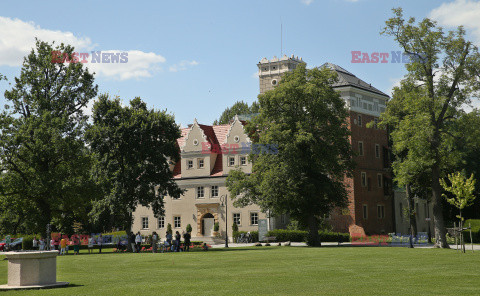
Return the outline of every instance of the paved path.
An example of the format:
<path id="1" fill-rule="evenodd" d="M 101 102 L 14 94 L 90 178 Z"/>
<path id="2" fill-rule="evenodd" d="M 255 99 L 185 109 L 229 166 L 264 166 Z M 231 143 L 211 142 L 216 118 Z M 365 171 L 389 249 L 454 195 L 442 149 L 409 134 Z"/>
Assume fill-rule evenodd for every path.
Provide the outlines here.
<path id="1" fill-rule="evenodd" d="M 229 247 L 235 248 L 236 247 L 251 247 L 255 245 L 254 243 L 229 243 Z M 343 243 L 339 245 L 342 247 L 376 247 L 378 246 L 366 245 L 353 245 L 350 243 Z M 321 246 L 328 247 L 339 247 L 338 243 L 332 242 L 324 242 Z M 290 246 L 297 247 L 307 247 L 306 243 L 296 242 L 292 242 Z M 415 245 L 414 248 L 433 248 L 433 243 L 428 245 Z M 474 244 L 473 247 L 475 251 L 480 251 L 480 244 Z M 223 248 L 225 244 L 219 244 L 217 245 L 212 245 L 212 248 Z M 470 244 L 465 244 L 466 250 L 471 252 L 472 248 Z M 390 247 L 408 247 L 408 245 L 396 245 Z M 450 245 L 451 250 L 456 250 L 456 246 L 454 244 Z M 276 246 L 278 243 L 271 243 L 272 246 Z"/>

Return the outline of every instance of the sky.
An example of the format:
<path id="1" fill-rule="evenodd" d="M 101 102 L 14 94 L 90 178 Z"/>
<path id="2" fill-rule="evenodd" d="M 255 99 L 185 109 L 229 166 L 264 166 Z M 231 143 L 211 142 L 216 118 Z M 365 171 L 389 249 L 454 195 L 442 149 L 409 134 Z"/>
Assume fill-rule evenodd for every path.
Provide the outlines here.
<path id="1" fill-rule="evenodd" d="M 151 107 L 173 113 L 178 124 L 185 126 L 196 118 L 199 123 L 210 124 L 228 107 L 240 99 L 249 103 L 256 101 L 259 90 L 257 63 L 264 57 L 270 59 L 282 53 L 302 57 L 309 67 L 319 66 L 326 62 L 337 64 L 389 95 L 392 87 L 397 84 L 406 72 L 402 63 L 371 63 L 352 63 L 352 51 L 388 53 L 401 50 L 391 37 L 379 35 L 386 21 L 392 14 L 391 8 L 402 7 L 406 17 L 413 16 L 419 20 L 427 17 L 432 18 L 448 30 L 464 24 L 468 36 L 476 45 L 480 45 L 480 1 L 462 0 L 439 1 L 435 0 L 337 0 L 187 1 L 78 1 L 74 2 L 56 1 L 29 1 L 17 0 L 0 2 L 0 72 L 11 81 L 19 74 L 23 58 L 34 47 L 35 37 L 45 41 L 65 42 L 74 46 L 77 52 L 90 54 L 85 65 L 94 71 L 100 93 L 108 93 L 112 96 L 119 96 L 125 104 L 134 97 L 140 97 Z M 92 63 L 91 51 L 107 53 L 128 53 L 128 61 L 124 63 Z M 5 104 L 4 91 L 12 86 L 0 81 L 0 107 Z"/>

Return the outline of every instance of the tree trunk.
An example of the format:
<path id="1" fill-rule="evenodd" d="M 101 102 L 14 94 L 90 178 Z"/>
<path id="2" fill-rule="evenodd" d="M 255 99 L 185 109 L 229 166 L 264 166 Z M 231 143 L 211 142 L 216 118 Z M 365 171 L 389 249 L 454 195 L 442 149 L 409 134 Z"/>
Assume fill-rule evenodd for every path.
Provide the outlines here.
<path id="1" fill-rule="evenodd" d="M 446 237 L 446 232 L 443 215 L 442 205 L 441 186 L 439 181 L 440 177 L 440 170 L 439 166 L 436 162 L 432 167 L 432 192 L 433 214 L 434 221 L 435 241 L 435 247 L 440 248 L 450 248 L 447 242 Z"/>
<path id="2" fill-rule="evenodd" d="M 414 202 L 414 198 L 411 192 L 411 188 L 410 184 L 406 184 L 406 194 L 408 206 L 409 216 L 409 223 L 412 237 L 417 235 L 417 226 L 416 219 Z"/>
<path id="3" fill-rule="evenodd" d="M 127 238 L 127 252 L 133 252 L 132 245 L 131 236 L 132 218 L 132 213 L 129 213 L 128 216 L 128 221 L 126 221 L 125 232 L 126 230 Z"/>
<path id="4" fill-rule="evenodd" d="M 308 219 L 309 231 L 307 242 L 309 246 L 316 247 L 320 247 L 321 245 L 320 237 L 318 231 L 318 220 L 314 214 L 310 215 Z"/>

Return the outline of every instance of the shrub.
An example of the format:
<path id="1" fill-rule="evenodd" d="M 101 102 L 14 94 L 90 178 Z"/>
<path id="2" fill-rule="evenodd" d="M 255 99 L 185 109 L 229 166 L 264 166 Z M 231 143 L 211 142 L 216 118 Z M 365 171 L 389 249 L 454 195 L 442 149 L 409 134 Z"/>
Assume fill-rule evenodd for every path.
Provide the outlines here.
<path id="1" fill-rule="evenodd" d="M 285 241 L 302 242 L 306 242 L 307 240 L 308 232 L 300 230 L 287 230 L 280 229 L 276 230 L 268 231 L 267 236 L 271 236 L 276 237 L 276 241 L 285 242 Z M 350 241 L 350 235 L 347 233 L 339 233 L 335 232 L 319 231 L 320 239 L 321 242 L 346 242 Z"/>
<path id="2" fill-rule="evenodd" d="M 192 233 L 192 228 L 191 224 L 188 224 L 186 227 L 186 232 L 190 233 L 191 231 Z"/>
<path id="3" fill-rule="evenodd" d="M 234 232 L 238 232 L 238 225 L 235 223 L 233 223 L 232 226 L 232 231 Z"/>
<path id="4" fill-rule="evenodd" d="M 219 222 L 215 222 L 214 227 L 214 231 L 217 232 L 219 231 Z"/>
<path id="5" fill-rule="evenodd" d="M 168 223 L 167 226 L 167 233 L 172 234 L 172 227 L 170 223 Z"/>
<path id="6" fill-rule="evenodd" d="M 33 248 L 33 240 L 35 236 L 39 241 L 40 236 L 36 235 L 17 235 L 18 238 L 23 237 L 22 245 L 22 249 L 25 250 L 32 250 Z"/>

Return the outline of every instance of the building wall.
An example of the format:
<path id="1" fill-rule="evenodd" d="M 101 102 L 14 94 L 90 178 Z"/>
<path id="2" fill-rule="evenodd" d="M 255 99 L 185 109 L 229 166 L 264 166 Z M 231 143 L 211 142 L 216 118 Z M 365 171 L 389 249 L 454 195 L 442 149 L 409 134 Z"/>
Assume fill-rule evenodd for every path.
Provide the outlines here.
<path id="1" fill-rule="evenodd" d="M 219 222 L 221 238 L 225 238 L 225 223 L 226 221 L 225 208 L 222 204 L 222 196 L 228 195 L 228 223 L 227 227 L 229 240 L 232 240 L 232 234 L 233 216 L 235 213 L 240 214 L 241 222 L 239 226 L 239 231 L 258 231 L 258 225 L 251 224 L 250 213 L 258 213 L 258 219 L 266 219 L 266 214 L 261 212 L 257 205 L 252 205 L 242 208 L 238 208 L 234 206 L 225 184 L 226 177 L 220 177 L 218 178 L 213 178 L 182 180 L 177 181 L 180 187 L 187 191 L 178 199 L 173 199 L 168 196 L 164 197 L 165 208 L 164 223 L 164 227 L 158 227 L 158 219 L 154 217 L 152 210 L 143 206 L 139 206 L 134 214 L 133 232 L 139 231 L 143 235 L 147 235 L 155 231 L 159 234 L 162 239 L 165 238 L 168 223 L 172 224 L 172 231 L 178 231 L 181 233 L 185 231 L 188 223 L 192 226 L 192 240 L 203 240 L 207 239 L 201 234 L 201 221 L 204 214 L 210 213 L 214 216 L 215 222 Z M 204 187 L 205 198 L 197 198 L 196 191 L 199 186 Z M 219 190 L 218 197 L 211 196 L 211 186 L 218 186 Z M 181 217 L 181 226 L 177 228 L 174 227 L 174 217 Z M 147 229 L 142 227 L 142 217 L 148 217 L 149 224 Z"/>
<path id="2" fill-rule="evenodd" d="M 395 213 L 396 233 L 405 234 L 409 234 L 409 220 L 405 213 L 406 209 L 408 209 L 408 204 L 405 191 L 396 190 L 394 191 L 395 209 Z M 417 229 L 418 232 L 428 232 L 430 227 L 430 233 L 434 233 L 433 226 L 433 221 L 426 221 L 426 217 L 427 218 L 433 217 L 433 208 L 432 204 L 423 199 L 420 199 L 415 197 L 414 200 L 416 217 Z"/>

